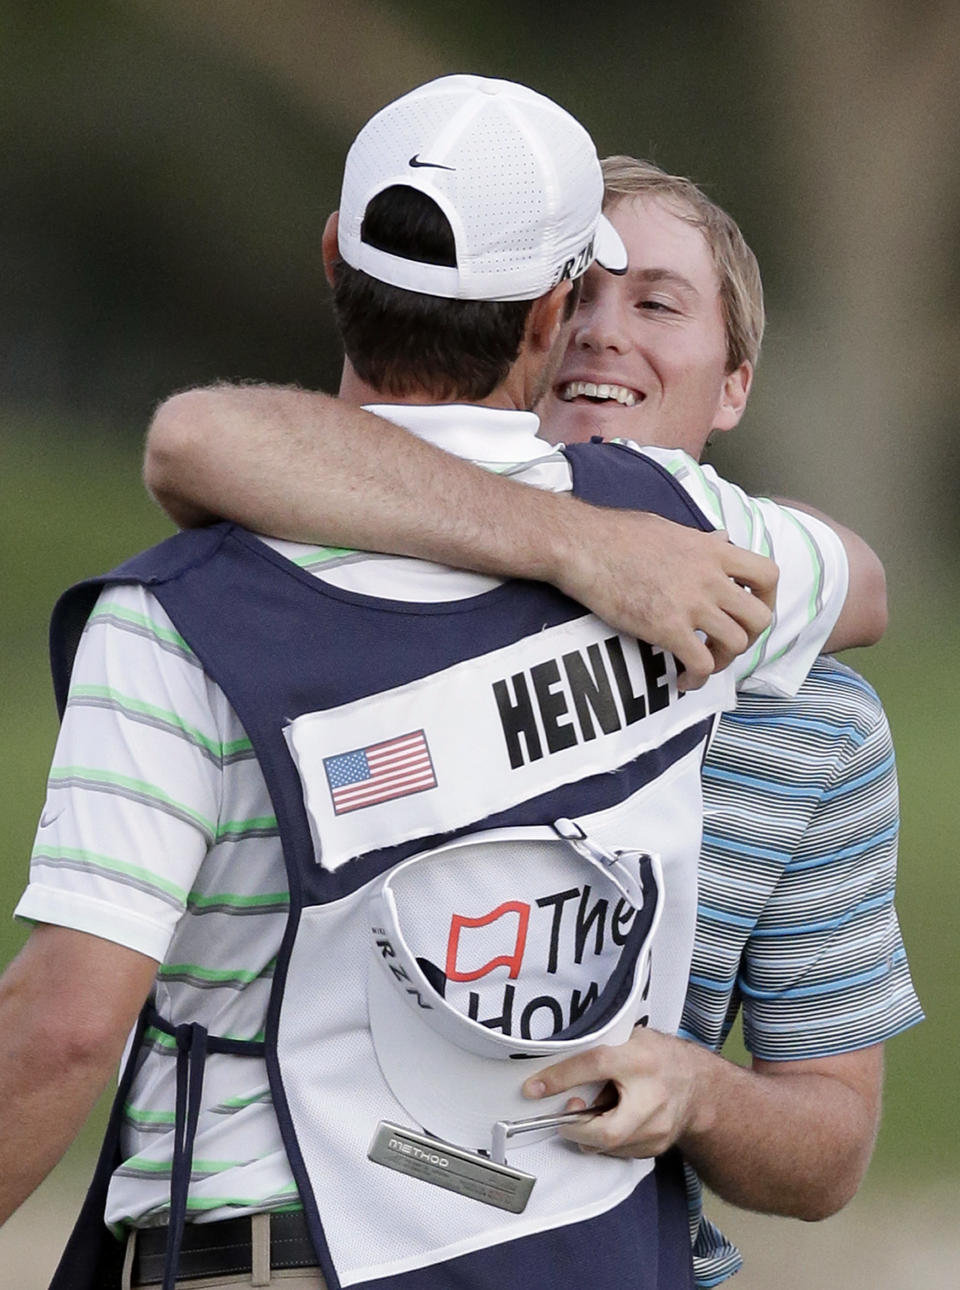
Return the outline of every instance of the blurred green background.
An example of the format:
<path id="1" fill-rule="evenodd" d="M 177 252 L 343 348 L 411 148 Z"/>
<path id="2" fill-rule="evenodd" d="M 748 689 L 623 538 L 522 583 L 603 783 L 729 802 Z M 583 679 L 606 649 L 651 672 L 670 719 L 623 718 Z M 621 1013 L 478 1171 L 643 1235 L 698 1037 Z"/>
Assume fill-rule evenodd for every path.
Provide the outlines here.
<path id="1" fill-rule="evenodd" d="M 374 110 L 412 85 L 452 70 L 519 78 L 563 102 L 591 128 L 601 153 L 630 152 L 692 176 L 738 217 L 763 266 L 771 326 L 746 422 L 713 456 L 717 466 L 752 489 L 802 497 L 859 529 L 887 563 L 893 619 L 883 644 L 852 659 L 879 689 L 891 717 L 900 763 L 903 821 L 898 907 L 927 1024 L 889 1044 L 886 1112 L 867 1191 L 892 1205 L 960 1181 L 955 1123 L 960 1007 L 948 964 L 956 960 L 959 694 L 952 670 L 960 655 L 956 405 L 960 200 L 960 6 L 946 0 L 735 0 L 573 4 L 492 0 L 477 9 L 430 0 L 328 3 L 317 0 L 93 0 L 32 5 L 0 0 L 0 140 L 4 162 L 0 219 L 0 759 L 0 814 L 7 834 L 0 903 L 9 912 L 22 888 L 56 725 L 46 666 L 46 621 L 58 590 L 170 531 L 139 485 L 140 442 L 154 403 L 174 389 L 219 378 L 252 378 L 334 388 L 339 362 L 320 265 L 320 230 L 337 200 L 340 161 L 353 133 Z M 0 962 L 14 955 L 26 933 L 7 918 L 0 923 Z M 85 1168 L 99 1119 L 71 1158 Z M 52 1185 L 30 1204 L 40 1219 Z M 809 1285 L 855 1284 L 810 1276 Z"/>

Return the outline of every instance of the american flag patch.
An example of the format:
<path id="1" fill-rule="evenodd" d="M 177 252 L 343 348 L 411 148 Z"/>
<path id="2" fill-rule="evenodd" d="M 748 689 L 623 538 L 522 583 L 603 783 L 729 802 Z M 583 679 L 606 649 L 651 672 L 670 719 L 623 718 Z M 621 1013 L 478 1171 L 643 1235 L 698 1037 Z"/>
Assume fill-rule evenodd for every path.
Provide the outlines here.
<path id="1" fill-rule="evenodd" d="M 339 815 L 386 801 L 435 788 L 437 783 L 425 735 L 422 729 L 380 743 L 323 759 L 335 814 Z"/>

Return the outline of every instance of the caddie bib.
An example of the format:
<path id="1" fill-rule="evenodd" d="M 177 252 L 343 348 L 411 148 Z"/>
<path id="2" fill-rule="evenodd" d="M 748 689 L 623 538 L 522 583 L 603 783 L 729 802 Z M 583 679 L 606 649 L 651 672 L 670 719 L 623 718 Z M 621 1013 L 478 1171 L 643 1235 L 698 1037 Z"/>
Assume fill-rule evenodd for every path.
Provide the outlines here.
<path id="1" fill-rule="evenodd" d="M 734 704 L 733 681 L 722 673 L 696 692 L 678 693 L 672 656 L 618 633 L 549 586 L 512 582 L 465 600 L 426 604 L 376 599 L 323 584 L 241 529 L 225 524 L 176 536 L 106 576 L 73 589 L 58 605 L 51 634 L 55 681 L 62 707 L 78 636 L 100 589 L 109 583 L 138 582 L 149 588 L 228 699 L 250 737 L 276 811 L 289 881 L 291 910 L 274 978 L 263 1046 L 208 1035 L 200 1026 L 167 1027 L 179 1046 L 183 1112 L 176 1135 L 166 1284 L 173 1286 L 207 1051 L 265 1054 L 279 1123 L 318 1259 L 331 1290 L 352 1284 L 411 1290 L 547 1284 L 563 1287 L 677 1287 L 689 1284 L 689 1246 L 682 1223 L 683 1185 L 654 1175 L 651 1162 L 582 1154 L 554 1134 L 499 1132 L 507 1168 L 535 1180 L 521 1210 L 488 1203 L 501 1185 L 483 1163 L 497 1152 L 494 1125 L 514 1123 L 529 1059 L 552 1060 L 584 1036 L 623 1042 L 636 1022 L 672 1032 L 679 1022 L 693 939 L 701 820 L 699 763 L 715 713 Z M 612 444 L 568 448 L 577 493 L 588 500 L 652 510 L 703 529 L 713 528 L 660 466 Z M 440 1019 L 440 1031 L 398 1025 L 388 999 L 371 1008 L 371 954 L 383 957 L 385 890 L 414 946 L 408 977 Z M 437 1082 L 435 1125 L 411 1071 L 417 1032 L 436 1047 L 436 1067 L 459 1072 L 462 1052 L 517 1071 L 502 1104 Z M 96 1187 L 54 1282 L 54 1290 L 110 1282 L 83 1280 L 95 1243 Z M 448 1147 L 465 1153 L 478 1179 L 450 1187 Z M 116 1141 L 105 1144 L 96 1182 L 101 1192 L 116 1161 Z M 576 844 L 608 858 L 596 875 L 576 859 Z M 476 1086 L 499 1087 L 502 1068 Z"/>

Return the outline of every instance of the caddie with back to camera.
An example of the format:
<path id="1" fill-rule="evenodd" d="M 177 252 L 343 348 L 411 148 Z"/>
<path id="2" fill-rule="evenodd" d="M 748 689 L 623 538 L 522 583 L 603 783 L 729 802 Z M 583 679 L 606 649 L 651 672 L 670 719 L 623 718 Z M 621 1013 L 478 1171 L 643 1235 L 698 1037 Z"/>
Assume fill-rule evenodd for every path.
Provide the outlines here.
<path id="1" fill-rule="evenodd" d="M 719 1194 L 749 1208 L 813 1219 L 835 1212 L 855 1190 L 868 1163 L 879 1113 L 883 1042 L 923 1017 L 910 978 L 894 906 L 898 810 L 896 772 L 888 724 L 876 695 L 856 672 L 824 656 L 794 698 L 741 693 L 738 712 L 722 716 L 703 766 L 707 827 L 701 854 L 697 934 L 681 1032 L 699 1048 L 642 1029 L 625 1047 L 594 1051 L 542 1079 L 552 1090 L 589 1073 L 610 1078 L 620 1093 L 616 1110 L 566 1132 L 607 1150 L 649 1154 L 676 1140 Z M 568 350 L 552 390 L 538 408 L 550 441 L 579 442 L 598 432 L 702 455 L 710 434 L 734 428 L 745 409 L 765 322 L 757 262 L 734 221 L 691 182 L 625 156 L 603 162 L 606 209 L 629 250 L 627 275 L 588 271 Z M 341 411 L 326 396 L 300 391 L 220 387 L 179 396 L 160 409 L 148 442 L 147 477 L 166 505 L 186 523 L 220 512 L 269 529 L 285 524 L 291 535 L 378 541 L 350 483 L 377 487 L 360 463 L 342 453 L 336 431 Z M 400 480 L 386 543 L 422 541 L 422 513 L 448 532 L 452 559 L 466 558 L 454 535 L 472 536 L 466 559 L 489 556 L 467 518 L 510 497 L 496 523 L 505 550 L 499 571 L 520 573 L 509 544 L 532 541 L 522 513 L 541 497 L 480 473 L 461 481 L 452 457 L 419 463 L 419 476 L 404 474 L 404 458 L 390 446 L 389 480 Z M 701 1214 L 694 1253 L 698 1285 L 714 1285 L 739 1267 L 739 1254 Z M 742 1001 L 752 1069 L 747 1072 L 716 1057 Z M 549 551 L 557 521 L 543 515 L 532 542 Z M 860 623 L 860 643 L 869 643 L 882 628 L 882 613 Z M 695 460 L 670 455 L 671 467 L 698 476 Z M 693 1213 L 700 1214 L 700 1182 L 688 1168 Z M 701 476 L 706 506 L 713 482 L 709 469 Z M 855 559 L 864 554 L 847 534 Z"/>
<path id="2" fill-rule="evenodd" d="M 501 581 L 414 561 L 366 555 L 344 560 L 225 524 L 178 536 L 66 595 L 55 613 L 52 660 L 64 720 L 20 916 L 39 924 L 0 985 L 0 1021 L 13 1040 L 2 1058 L 4 1214 L 16 1206 L 64 1150 L 135 1026 L 98 1172 L 54 1285 L 265 1284 L 273 1270 L 303 1269 L 302 1286 L 578 1285 L 680 1287 L 693 1284 L 684 1189 L 674 1161 L 581 1154 L 543 1122 L 530 1131 L 522 1079 L 597 1044 L 622 1045 L 637 1024 L 677 1029 L 693 940 L 703 744 L 738 675 L 777 688 L 796 687 L 831 630 L 850 631 L 845 550 L 830 528 L 716 484 L 720 522 L 745 543 L 761 527 L 774 535 L 783 574 L 765 652 L 682 694 L 673 655 L 618 632 L 548 585 Z M 547 490 L 658 512 L 685 528 L 716 528 L 660 463 L 624 447 L 585 445 L 558 453 L 539 438 L 532 408 L 557 374 L 580 274 L 596 259 L 610 271 L 627 267 L 622 241 L 601 214 L 602 179 L 590 137 L 552 102 L 511 83 L 457 76 L 429 84 L 388 106 L 361 131 L 348 156 L 340 211 L 323 236 L 346 353 L 342 398 L 373 405 L 418 436 Z M 759 599 L 730 582 L 714 620 L 720 638 L 737 622 L 744 641 L 769 617 Z M 767 564 L 705 537 L 706 559 L 766 590 Z M 557 497 L 544 512 L 582 515 L 586 508 Z M 555 1120 L 567 1091 L 536 1108 Z"/>

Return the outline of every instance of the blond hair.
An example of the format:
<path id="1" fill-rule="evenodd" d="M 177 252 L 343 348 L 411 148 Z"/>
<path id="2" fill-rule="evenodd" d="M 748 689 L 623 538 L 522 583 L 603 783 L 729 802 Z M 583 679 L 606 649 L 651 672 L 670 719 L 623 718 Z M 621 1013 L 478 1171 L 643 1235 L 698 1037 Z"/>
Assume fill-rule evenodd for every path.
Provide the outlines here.
<path id="1" fill-rule="evenodd" d="M 669 174 L 653 163 L 625 156 L 611 156 L 602 161 L 605 190 L 604 205 L 608 206 L 623 198 L 649 196 L 666 202 L 677 216 L 700 230 L 706 240 L 719 278 L 721 304 L 727 339 L 727 371 L 734 371 L 746 360 L 755 368 L 758 360 L 765 322 L 762 285 L 757 261 L 736 222 L 689 179 Z"/>

